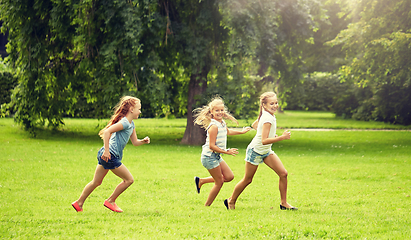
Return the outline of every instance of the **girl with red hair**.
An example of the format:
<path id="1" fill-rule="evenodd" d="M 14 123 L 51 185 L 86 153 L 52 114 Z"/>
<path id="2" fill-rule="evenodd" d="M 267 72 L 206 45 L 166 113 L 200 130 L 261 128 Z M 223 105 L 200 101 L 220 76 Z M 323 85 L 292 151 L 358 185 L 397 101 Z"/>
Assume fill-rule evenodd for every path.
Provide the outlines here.
<path id="1" fill-rule="evenodd" d="M 71 204 L 77 212 L 82 212 L 84 203 L 87 198 L 102 182 L 107 173 L 111 171 L 123 180 L 115 189 L 111 196 L 104 202 L 104 206 L 115 212 L 123 212 L 123 210 L 118 207 L 115 202 L 118 196 L 128 188 L 134 181 L 133 177 L 128 169 L 122 164 L 123 150 L 130 139 L 134 146 L 138 146 L 150 143 L 150 138 L 146 137 L 140 140 L 137 137 L 133 120 L 138 118 L 141 112 L 141 104 L 139 99 L 134 97 L 124 96 L 116 106 L 114 110 L 114 113 L 106 127 L 99 132 L 99 136 L 103 139 L 104 145 L 98 152 L 97 157 L 98 163 L 93 180 L 86 185 L 78 200 L 77 200 Z"/>

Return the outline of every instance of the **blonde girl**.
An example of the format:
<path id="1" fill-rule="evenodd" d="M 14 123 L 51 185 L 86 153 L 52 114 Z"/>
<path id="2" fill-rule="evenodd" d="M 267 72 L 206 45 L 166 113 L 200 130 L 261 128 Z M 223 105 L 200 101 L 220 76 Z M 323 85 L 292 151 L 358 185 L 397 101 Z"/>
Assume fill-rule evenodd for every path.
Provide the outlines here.
<path id="1" fill-rule="evenodd" d="M 238 152 L 237 148 L 226 149 L 227 135 L 234 135 L 243 134 L 252 129 L 250 127 L 246 127 L 241 131 L 230 129 L 228 129 L 224 120 L 225 119 L 229 119 L 234 122 L 238 123 L 236 119 L 228 113 L 223 101 L 220 97 L 215 97 L 209 104 L 201 108 L 194 109 L 195 115 L 194 123 L 199 125 L 207 131 L 206 143 L 202 147 L 201 161 L 203 165 L 209 172 L 211 176 L 206 178 L 195 177 L 195 181 L 197 192 L 200 193 L 201 185 L 214 182 L 214 186 L 212 188 L 206 201 L 205 206 L 210 206 L 218 194 L 224 182 L 228 182 L 232 181 L 234 177 L 233 173 L 221 156 L 221 154 L 227 154 L 235 156 Z"/>
<path id="2" fill-rule="evenodd" d="M 116 175 L 122 179 L 122 181 L 115 189 L 111 196 L 104 202 L 104 206 L 115 212 L 122 212 L 123 210 L 118 207 L 115 202 L 118 196 L 128 188 L 134 181 L 133 177 L 127 168 L 121 162 L 123 155 L 123 149 L 130 139 L 134 146 L 151 143 L 149 137 L 139 140 L 137 137 L 133 120 L 138 118 L 141 112 L 141 104 L 139 99 L 125 95 L 116 106 L 114 110 L 115 112 L 111 118 L 107 126 L 99 132 L 99 136 L 103 139 L 104 145 L 98 152 L 97 157 L 98 163 L 93 180 L 86 185 L 78 200 L 77 200 L 71 204 L 77 212 L 82 212 L 84 202 L 94 189 L 100 185 L 106 175 L 111 170 Z"/>
<path id="3" fill-rule="evenodd" d="M 260 96 L 260 113 L 258 118 L 252 125 L 253 128 L 257 130 L 257 133 L 247 148 L 246 157 L 245 174 L 243 178 L 235 187 L 231 197 L 225 200 L 224 203 L 227 209 L 235 209 L 235 204 L 239 196 L 247 186 L 251 183 L 259 164 L 264 163 L 277 173 L 279 177 L 279 187 L 281 199 L 280 210 L 298 210 L 289 204 L 286 199 L 287 189 L 287 171 L 279 158 L 271 149 L 272 143 L 290 139 L 291 133 L 287 130 L 280 136 L 276 136 L 276 119 L 274 115 L 278 108 L 279 107 L 277 98 L 275 92 L 266 92 Z"/>

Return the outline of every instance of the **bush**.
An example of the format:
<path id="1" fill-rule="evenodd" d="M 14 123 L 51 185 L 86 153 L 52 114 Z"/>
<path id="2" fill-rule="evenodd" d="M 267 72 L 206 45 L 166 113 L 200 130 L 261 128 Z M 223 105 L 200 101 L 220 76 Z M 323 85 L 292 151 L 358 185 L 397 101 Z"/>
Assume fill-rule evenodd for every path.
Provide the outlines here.
<path id="1" fill-rule="evenodd" d="M 404 80 L 404 84 L 400 85 L 388 84 L 384 84 L 377 88 L 375 92 L 374 99 L 375 110 L 373 112 L 374 119 L 380 121 L 389 122 L 394 124 L 411 125 L 411 87 Z"/>
<path id="2" fill-rule="evenodd" d="M 9 72 L 0 72 L 0 87 L 1 85 L 0 92 L 0 105 L 7 103 L 9 103 L 11 99 L 11 95 L 12 91 L 16 86 L 18 82 L 17 78 L 13 76 L 13 74 Z"/>
<path id="3" fill-rule="evenodd" d="M 332 108 L 333 99 L 334 101 L 336 95 L 340 95 L 348 90 L 346 84 L 341 84 L 338 75 L 333 74 L 329 73 L 321 73 L 317 72 L 317 73 L 310 74 L 304 77 L 302 85 L 296 87 L 286 94 L 286 100 L 287 104 L 286 109 L 291 110 L 309 110 L 330 111 Z"/>

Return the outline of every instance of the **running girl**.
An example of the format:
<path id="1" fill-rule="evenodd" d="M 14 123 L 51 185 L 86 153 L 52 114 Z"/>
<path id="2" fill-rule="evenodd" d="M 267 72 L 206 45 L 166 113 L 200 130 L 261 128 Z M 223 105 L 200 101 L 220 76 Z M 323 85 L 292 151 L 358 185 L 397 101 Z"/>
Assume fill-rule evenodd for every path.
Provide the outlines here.
<path id="1" fill-rule="evenodd" d="M 274 115 L 278 108 L 278 101 L 275 92 L 266 92 L 260 96 L 260 112 L 259 117 L 252 125 L 252 127 L 257 129 L 257 133 L 247 148 L 245 161 L 246 161 L 244 178 L 236 185 L 231 197 L 225 200 L 224 203 L 227 209 L 235 209 L 235 204 L 239 196 L 243 191 L 252 181 L 259 164 L 264 163 L 277 173 L 279 177 L 279 187 L 281 199 L 280 210 L 298 210 L 289 204 L 286 199 L 287 189 L 287 171 L 279 158 L 271 149 L 272 144 L 279 141 L 290 139 L 291 135 L 290 131 L 284 131 L 281 137 L 276 135 L 276 119 Z"/>
<path id="2" fill-rule="evenodd" d="M 150 138 L 146 137 L 140 140 L 137 137 L 133 120 L 138 118 L 141 112 L 141 104 L 140 99 L 128 96 L 124 96 L 114 109 L 115 112 L 111 118 L 107 126 L 99 132 L 99 136 L 104 140 L 104 146 L 99 150 L 97 155 L 98 163 L 93 180 L 86 185 L 78 200 L 77 200 L 71 204 L 77 212 L 83 212 L 83 205 L 88 196 L 92 193 L 94 189 L 100 185 L 107 173 L 111 170 L 112 172 L 123 180 L 115 189 L 111 196 L 104 202 L 104 206 L 115 212 L 123 212 L 123 210 L 118 207 L 115 202 L 118 196 L 128 188 L 134 181 L 133 177 L 130 172 L 121 161 L 123 156 L 123 150 L 129 140 L 129 138 L 134 146 L 138 146 L 150 143 Z"/>
<path id="3" fill-rule="evenodd" d="M 214 182 L 214 186 L 212 188 L 206 201 L 205 206 L 210 206 L 213 202 L 221 189 L 224 182 L 228 182 L 232 181 L 234 177 L 233 173 L 221 156 L 221 154 L 227 154 L 235 156 L 238 152 L 238 149 L 234 148 L 228 149 L 226 147 L 227 139 L 227 135 L 234 135 L 243 134 L 252 129 L 249 127 L 245 127 L 240 131 L 227 128 L 224 118 L 232 121 L 238 123 L 236 119 L 228 113 L 223 101 L 220 97 L 215 97 L 207 106 L 193 110 L 196 112 L 195 117 L 196 117 L 194 122 L 204 128 L 207 132 L 206 142 L 202 148 L 201 161 L 203 165 L 209 172 L 211 176 L 206 178 L 195 177 L 195 181 L 197 192 L 200 193 L 201 185 Z"/>

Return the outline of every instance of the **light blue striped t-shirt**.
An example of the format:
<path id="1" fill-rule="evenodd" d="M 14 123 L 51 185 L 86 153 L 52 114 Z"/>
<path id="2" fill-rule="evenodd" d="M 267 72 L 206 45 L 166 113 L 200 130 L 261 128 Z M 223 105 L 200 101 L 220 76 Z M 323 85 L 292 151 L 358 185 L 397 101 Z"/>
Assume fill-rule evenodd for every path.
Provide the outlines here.
<path id="1" fill-rule="evenodd" d="M 207 135 L 206 142 L 202 147 L 202 155 L 208 156 L 212 156 L 211 155 L 213 151 L 211 150 L 209 145 L 210 141 L 208 130 L 212 125 L 216 125 L 218 128 L 218 130 L 216 142 L 216 146 L 223 150 L 226 150 L 227 136 L 227 129 L 225 121 L 223 119 L 221 123 L 214 119 L 211 119 L 211 121 L 209 125 L 206 130 L 207 131 Z"/>

